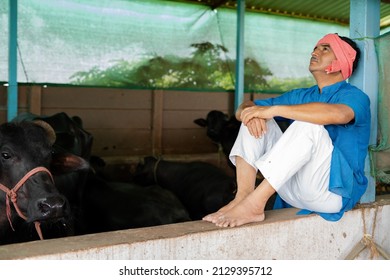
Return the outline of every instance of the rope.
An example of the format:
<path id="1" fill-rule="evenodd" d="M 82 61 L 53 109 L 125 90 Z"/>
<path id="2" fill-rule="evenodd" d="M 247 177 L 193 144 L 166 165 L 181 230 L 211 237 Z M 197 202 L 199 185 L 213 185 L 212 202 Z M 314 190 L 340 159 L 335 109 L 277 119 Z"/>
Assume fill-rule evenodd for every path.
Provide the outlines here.
<path id="1" fill-rule="evenodd" d="M 153 171 L 154 180 L 157 185 L 160 185 L 158 184 L 157 175 L 157 169 L 160 162 L 162 158 L 160 157 L 159 156 L 154 166 Z"/>
<path id="2" fill-rule="evenodd" d="M 225 159 L 226 156 L 225 156 L 222 145 L 221 144 L 221 143 L 216 144 L 218 145 L 218 163 L 220 167 L 222 164 L 222 160 Z"/>
<path id="3" fill-rule="evenodd" d="M 370 250 L 370 259 L 377 258 L 379 254 L 376 245 L 373 238 L 375 232 L 376 224 L 376 220 L 378 207 L 376 203 L 375 205 L 374 220 L 373 222 L 372 231 L 371 235 L 367 233 L 366 223 L 365 214 L 365 210 L 364 208 L 360 209 L 362 210 L 363 230 L 363 237 L 361 241 L 365 246 L 367 248 Z"/>
<path id="4" fill-rule="evenodd" d="M 371 234 L 368 234 L 367 231 L 365 213 L 365 208 L 361 208 L 363 224 L 363 236 L 361 240 L 356 244 L 348 255 L 345 259 L 348 260 L 353 260 L 366 248 L 370 250 L 370 259 L 378 258 L 380 254 L 384 259 L 389 260 L 390 256 L 385 250 L 374 241 L 378 208 L 378 204 L 374 202 L 375 208 L 374 219 L 372 227 L 372 231 Z"/>
<path id="5" fill-rule="evenodd" d="M 52 175 L 48 169 L 44 167 L 36 167 L 23 176 L 15 186 L 11 189 L 0 183 L 0 190 L 6 193 L 6 215 L 8 219 L 10 225 L 13 231 L 15 231 L 12 222 L 11 212 L 10 199 L 17 213 L 21 218 L 27 221 L 27 218 L 20 209 L 17 203 L 17 192 L 24 184 L 30 177 L 39 172 L 46 172 L 50 177 L 54 184 L 54 180 Z M 34 222 L 37 233 L 41 240 L 43 240 L 43 237 L 39 221 Z"/>

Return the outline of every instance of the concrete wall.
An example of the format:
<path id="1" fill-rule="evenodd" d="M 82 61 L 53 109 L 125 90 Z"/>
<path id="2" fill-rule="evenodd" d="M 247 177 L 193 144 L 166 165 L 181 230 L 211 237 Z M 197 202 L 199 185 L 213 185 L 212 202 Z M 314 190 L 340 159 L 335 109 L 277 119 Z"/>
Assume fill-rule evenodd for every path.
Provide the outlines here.
<path id="1" fill-rule="evenodd" d="M 347 212 L 339 222 L 329 222 L 316 215 L 304 216 L 296 216 L 296 209 L 286 209 L 269 211 L 264 222 L 247 225 L 236 228 L 218 228 L 208 222 L 198 221 L 154 227 L 135 229 L 49 240 L 37 241 L 20 244 L 5 245 L 0 247 L 0 259 L 41 259 L 45 260 L 54 259 L 86 259 L 99 260 L 103 259 L 124 260 L 128 259 L 141 260 L 190 260 L 218 259 L 223 260 L 235 259 L 298 260 L 333 260 L 344 259 L 351 254 L 354 259 L 371 259 L 371 252 L 367 247 L 359 254 L 353 252 L 354 247 L 361 242 L 364 234 L 373 235 L 373 241 L 389 254 L 390 250 L 390 196 L 381 196 L 374 204 L 360 205 L 357 209 Z M 373 259 L 384 259 L 380 254 Z"/>

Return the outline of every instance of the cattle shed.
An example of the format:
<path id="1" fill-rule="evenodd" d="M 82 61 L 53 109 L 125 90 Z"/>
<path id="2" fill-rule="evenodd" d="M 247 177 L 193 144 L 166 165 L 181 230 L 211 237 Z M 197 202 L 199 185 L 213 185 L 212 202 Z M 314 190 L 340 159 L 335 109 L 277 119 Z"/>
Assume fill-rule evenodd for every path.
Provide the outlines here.
<path id="1" fill-rule="evenodd" d="M 191 84 L 169 85 L 176 76 L 157 71 L 154 67 L 142 68 L 168 78 L 157 84 L 150 83 L 156 76 L 138 80 L 142 85 L 131 82 L 118 85 L 118 75 L 104 86 L 87 77 L 93 76 L 105 80 L 113 69 L 127 66 L 125 57 L 115 57 L 116 52 L 127 44 L 120 35 L 110 51 L 100 40 L 97 44 L 103 48 L 95 53 L 98 61 L 105 62 L 106 71 L 83 58 L 91 54 L 78 48 L 84 44 L 93 49 L 93 33 L 89 36 L 73 38 L 64 31 L 65 38 L 54 40 L 49 31 L 60 33 L 54 24 L 48 28 L 35 18 L 39 40 L 24 30 L 29 23 L 22 17 L 42 7 L 69 10 L 86 5 L 95 13 L 100 9 L 86 0 L 61 1 L 65 5 L 58 7 L 44 0 L 24 1 L 11 1 L 0 6 L 1 15 L 9 16 L 9 25 L 1 26 L 9 35 L 8 54 L 1 56 L 0 80 L 4 86 L 0 86 L 0 122 L 6 122 L 17 114 L 27 112 L 39 115 L 50 115 L 60 112 L 81 117 L 84 128 L 94 136 L 92 153 L 104 159 L 111 176 L 125 178 L 130 170 L 145 156 L 152 155 L 179 161 L 191 161 L 198 160 L 210 162 L 233 174 L 218 145 L 210 141 L 204 129 L 193 123 L 196 118 L 204 118 L 210 110 L 219 110 L 231 116 L 240 101 L 268 98 L 280 94 L 287 89 L 276 85 L 281 81 L 299 80 L 298 86 L 308 82 L 303 72 L 307 70 L 306 59 L 302 68 L 292 59 L 284 68 L 281 61 L 272 61 L 282 49 L 277 42 L 279 37 L 285 47 L 301 41 L 311 46 L 299 45 L 307 57 L 287 52 L 287 56 L 307 59 L 313 43 L 322 35 L 317 32 L 336 32 L 356 39 L 364 52 L 362 66 L 350 82 L 364 90 L 371 98 L 373 116 L 371 142 L 374 146 L 379 142 L 383 144 L 373 148 L 375 156 L 367 161 L 367 175 L 370 181 L 369 189 L 356 209 L 348 212 L 340 222 L 330 223 L 315 215 L 302 216 L 296 215 L 297 209 L 269 210 L 266 221 L 230 229 L 221 229 L 202 221 L 196 221 L 167 225 L 0 246 L 0 259 L 58 259 L 62 260 L 81 259 L 185 260 L 220 259 L 334 260 L 347 259 L 389 259 L 390 203 L 388 195 L 376 195 L 377 178 L 372 175 L 370 163 L 385 173 L 390 163 L 386 143 L 382 142 L 388 126 L 387 110 L 379 105 L 378 99 L 386 100 L 387 82 L 383 82 L 388 66 L 385 59 L 389 54 L 382 50 L 381 58 L 377 61 L 379 47 L 374 45 L 378 38 L 388 41 L 390 1 L 370 0 L 338 0 L 326 5 L 321 1 L 312 1 L 310 8 L 305 1 L 151 1 L 131 1 L 135 10 L 122 12 L 131 19 L 146 15 L 159 17 L 159 13 L 174 10 L 173 14 L 163 14 L 164 20 L 175 18 L 178 22 L 191 25 L 183 30 L 199 40 L 193 42 L 193 59 L 203 47 L 226 57 L 224 63 L 216 62 L 219 68 L 230 60 L 234 62 L 226 75 L 214 78 L 227 83 L 199 88 Z M 278 66 L 286 72 L 277 81 L 263 68 L 256 68 L 266 79 L 267 86 L 259 87 L 244 83 L 244 56 L 256 53 L 255 45 L 265 45 L 258 60 L 274 73 Z M 165 53 L 164 45 L 182 55 L 182 49 L 160 38 L 158 43 L 149 39 L 150 34 L 125 51 L 132 52 L 151 45 L 147 58 L 161 65 L 177 65 L 170 61 L 172 53 Z M 257 28 L 256 16 L 266 17 L 259 26 L 269 33 L 253 33 L 250 28 L 244 30 L 250 21 Z M 75 71 L 67 64 L 71 54 L 80 54 L 76 60 L 82 67 Z M 64 59 L 56 60 L 53 67 L 47 67 L 54 54 Z M 186 14 L 178 16 L 176 9 L 190 7 Z M 81 40 L 72 50 L 66 40 Z M 291 21 L 292 27 L 283 29 L 282 20 Z M 147 34 L 149 30 L 137 25 L 139 33 Z M 17 31 L 11 19 L 20 18 Z M 209 25 L 216 22 L 226 23 L 215 28 Z M 88 26 L 94 27 L 96 23 L 88 18 Z M 158 20 L 148 27 L 157 29 Z M 174 27 L 172 32 L 181 33 L 180 28 Z M 250 40 L 257 35 L 264 40 Z M 69 73 L 79 78 L 71 81 Z M 124 64 L 111 64 L 113 59 Z M 225 53 L 220 45 L 231 50 Z M 36 74 L 41 69 L 46 75 Z M 110 11 L 105 2 L 104 11 Z M 147 10 L 154 5 L 160 8 Z M 104 57 L 109 52 L 113 57 Z M 84 16 L 75 11 L 77 17 Z M 305 24 L 297 27 L 296 22 Z M 253 84 L 264 82 L 260 79 Z"/>

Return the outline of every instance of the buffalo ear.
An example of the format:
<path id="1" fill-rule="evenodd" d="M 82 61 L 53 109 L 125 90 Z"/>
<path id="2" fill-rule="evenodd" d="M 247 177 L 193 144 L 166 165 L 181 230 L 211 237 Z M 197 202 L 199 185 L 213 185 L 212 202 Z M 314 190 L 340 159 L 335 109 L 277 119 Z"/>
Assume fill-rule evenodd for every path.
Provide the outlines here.
<path id="1" fill-rule="evenodd" d="M 51 125 L 50 125 L 46 122 L 42 120 L 34 120 L 33 122 L 38 125 L 45 129 L 47 136 L 49 140 L 49 142 L 52 146 L 55 143 L 56 139 L 56 134 L 54 130 Z"/>
<path id="2" fill-rule="evenodd" d="M 196 120 L 195 118 L 194 123 L 202 127 L 207 127 L 207 121 L 205 119 L 201 118 L 197 119 Z"/>
<path id="3" fill-rule="evenodd" d="M 82 158 L 73 154 L 69 153 L 63 153 L 59 154 L 53 154 L 50 169 L 51 170 L 53 174 L 59 175 L 77 171 L 84 171 L 89 170 L 90 166 L 89 162 Z"/>

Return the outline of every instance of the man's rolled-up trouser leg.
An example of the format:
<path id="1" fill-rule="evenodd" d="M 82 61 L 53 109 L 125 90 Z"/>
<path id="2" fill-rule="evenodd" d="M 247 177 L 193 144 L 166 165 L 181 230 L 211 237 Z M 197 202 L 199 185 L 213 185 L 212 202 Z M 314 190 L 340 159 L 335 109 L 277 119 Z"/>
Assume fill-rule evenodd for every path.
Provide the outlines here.
<path id="1" fill-rule="evenodd" d="M 229 157 L 230 161 L 235 165 L 235 157 L 238 156 L 242 157 L 243 159 L 257 170 L 259 170 L 255 164 L 256 161 L 268 151 L 272 148 L 272 147 L 279 139 L 283 134 L 276 122 L 272 119 L 267 121 L 267 133 L 260 138 L 256 138 L 250 135 L 249 131 L 247 127 L 243 125 L 241 125 L 238 135 L 234 144 L 231 150 Z"/>

